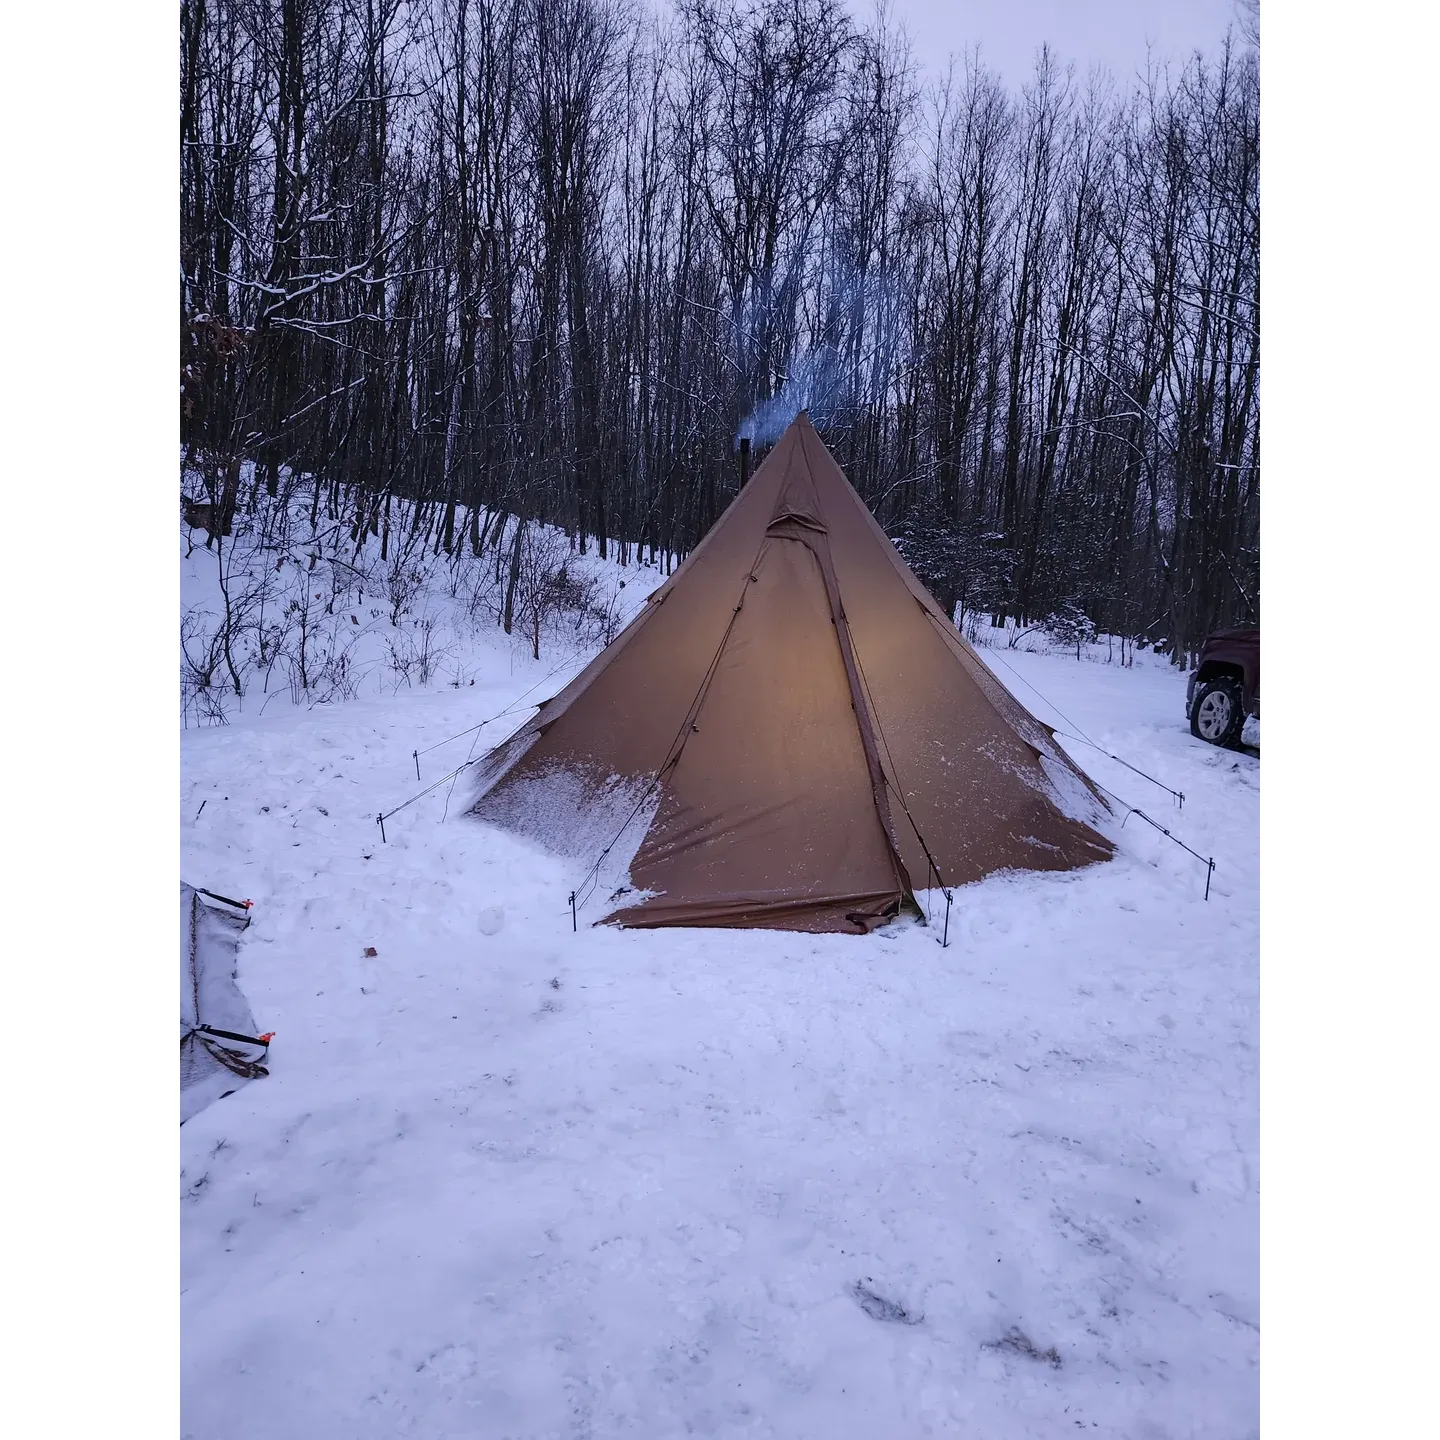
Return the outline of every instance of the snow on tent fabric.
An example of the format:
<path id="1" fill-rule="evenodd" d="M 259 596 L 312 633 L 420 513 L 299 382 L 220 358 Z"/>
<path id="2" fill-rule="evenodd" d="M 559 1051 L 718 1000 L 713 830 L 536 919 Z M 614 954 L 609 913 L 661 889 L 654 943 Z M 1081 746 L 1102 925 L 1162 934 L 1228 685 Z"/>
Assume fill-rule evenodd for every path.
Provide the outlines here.
<path id="1" fill-rule="evenodd" d="M 614 642 L 486 760 L 472 814 L 589 861 L 610 844 L 640 896 L 607 918 L 623 926 L 698 925 L 865 933 L 913 902 L 916 890 L 967 883 L 1000 870 L 1066 870 L 1110 858 L 1114 847 L 1093 827 L 1107 811 L 1103 799 L 1040 723 L 998 682 L 905 564 L 802 412 L 698 547 Z M 629 831 L 629 853 L 616 844 Z"/>

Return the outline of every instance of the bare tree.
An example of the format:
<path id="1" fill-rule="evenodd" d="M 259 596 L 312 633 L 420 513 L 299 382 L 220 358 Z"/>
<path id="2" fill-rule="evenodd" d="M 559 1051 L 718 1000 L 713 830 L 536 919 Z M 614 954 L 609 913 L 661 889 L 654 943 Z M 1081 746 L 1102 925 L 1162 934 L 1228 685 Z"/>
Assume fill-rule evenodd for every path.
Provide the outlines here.
<path id="1" fill-rule="evenodd" d="M 1120 94 L 1079 84 L 1048 50 L 1017 94 L 971 57 L 957 74 L 923 86 L 905 39 L 884 16 L 860 26 L 841 0 L 674 0 L 667 12 L 621 0 L 183 0 L 181 7 L 181 428 L 193 496 L 218 523 L 274 525 L 291 503 L 357 567 L 373 543 L 383 562 L 423 552 L 460 572 L 462 550 L 494 573 L 502 626 L 522 617 L 527 536 L 558 526 L 577 550 L 676 564 L 734 494 L 736 433 L 748 420 L 759 446 L 803 402 L 882 523 L 971 558 L 934 581 L 957 603 L 1034 623 L 1072 604 L 1116 634 L 1166 642 L 1181 660 L 1211 626 L 1259 618 L 1258 10 L 1250 8 L 1239 41 Z"/>

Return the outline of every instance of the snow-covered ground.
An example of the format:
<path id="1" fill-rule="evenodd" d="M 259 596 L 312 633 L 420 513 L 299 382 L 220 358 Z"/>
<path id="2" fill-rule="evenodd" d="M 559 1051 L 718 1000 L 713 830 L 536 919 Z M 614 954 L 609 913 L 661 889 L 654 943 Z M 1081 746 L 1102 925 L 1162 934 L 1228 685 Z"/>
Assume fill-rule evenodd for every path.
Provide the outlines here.
<path id="1" fill-rule="evenodd" d="M 1182 717 L 1184 677 L 1143 652 L 1132 669 L 1062 655 L 986 649 L 997 673 L 1037 715 L 1124 757 L 1186 795 L 1184 806 L 1092 748 L 1067 746 L 1094 777 L 1217 863 L 1207 904 L 1204 867 L 1139 819 L 1115 814 L 1115 861 L 1073 875 L 1000 877 L 955 892 L 947 949 L 932 928 L 906 922 L 864 939 L 725 931 L 570 928 L 571 870 L 522 841 L 464 818 L 465 776 L 376 827 L 375 817 L 417 791 L 413 755 L 491 715 L 557 690 L 582 657 L 456 627 L 450 676 L 311 709 L 283 697 L 182 736 L 184 879 L 256 903 L 240 952 L 240 980 L 259 1026 L 276 1032 L 270 1076 L 209 1107 L 182 1127 L 183 1431 L 194 1440 L 359 1440 L 363 1437 L 977 1436 L 1247 1437 L 1258 1433 L 1258 761 L 1193 741 Z M 470 734 L 420 758 L 426 785 L 472 754 Z M 522 718 L 515 712 L 482 730 L 476 755 Z M 661 578 L 630 569 L 629 608 Z"/>

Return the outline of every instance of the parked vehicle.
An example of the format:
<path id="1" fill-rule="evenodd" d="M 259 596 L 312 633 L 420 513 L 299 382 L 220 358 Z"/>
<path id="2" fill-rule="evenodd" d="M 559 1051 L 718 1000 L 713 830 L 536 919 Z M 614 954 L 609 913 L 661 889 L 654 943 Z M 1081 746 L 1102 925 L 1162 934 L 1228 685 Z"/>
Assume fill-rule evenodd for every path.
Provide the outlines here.
<path id="1" fill-rule="evenodd" d="M 1237 628 L 1215 632 L 1204 642 L 1197 664 L 1188 681 L 1186 706 L 1192 734 L 1209 743 L 1229 748 L 1238 748 L 1247 717 L 1260 718 L 1260 632 L 1258 628 Z"/>

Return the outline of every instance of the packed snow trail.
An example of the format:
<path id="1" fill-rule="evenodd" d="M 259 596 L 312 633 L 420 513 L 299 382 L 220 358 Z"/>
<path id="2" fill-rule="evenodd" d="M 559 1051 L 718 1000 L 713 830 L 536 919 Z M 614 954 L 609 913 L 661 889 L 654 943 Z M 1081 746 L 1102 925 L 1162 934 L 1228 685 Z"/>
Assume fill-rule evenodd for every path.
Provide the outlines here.
<path id="1" fill-rule="evenodd" d="M 374 816 L 417 790 L 411 754 L 496 712 L 551 668 L 499 652 L 476 662 L 485 684 L 248 718 L 182 736 L 185 879 L 256 901 L 238 972 L 258 1024 L 275 1032 L 270 1076 L 213 1105 L 182 1127 L 183 1433 L 195 1440 L 358 1440 L 362 1437 L 987 1436 L 1243 1437 L 1258 1434 L 1257 1118 L 1258 762 L 1191 739 L 1177 673 L 1006 651 L 997 672 L 1034 714 L 1057 721 L 1015 675 L 1038 687 L 1094 740 L 1186 793 L 1184 809 L 1093 750 L 1070 747 L 1084 769 L 1218 861 L 1208 905 L 1202 867 L 1139 822 L 1108 827 L 1121 848 L 1114 862 L 1058 876 L 1006 875 L 956 891 L 947 950 L 933 929 L 905 922 L 868 938 L 681 929 L 627 932 L 570 925 L 571 868 L 513 837 L 464 818 L 465 779 L 418 802 L 378 833 Z M 470 739 L 425 758 L 425 784 L 467 757 Z M 512 716 L 483 732 L 477 754 L 516 723 Z"/>

